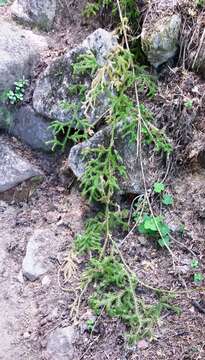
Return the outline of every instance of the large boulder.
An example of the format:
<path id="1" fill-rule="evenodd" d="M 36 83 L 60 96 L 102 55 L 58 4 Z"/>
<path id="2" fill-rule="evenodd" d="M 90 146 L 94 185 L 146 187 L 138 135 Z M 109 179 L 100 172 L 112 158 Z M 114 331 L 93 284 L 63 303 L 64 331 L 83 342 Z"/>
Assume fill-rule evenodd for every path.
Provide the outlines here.
<path id="1" fill-rule="evenodd" d="M 42 177 L 42 172 L 26 160 L 25 160 L 15 152 L 7 145 L 0 139 L 0 194 L 13 188 L 25 181 L 33 178 L 34 180 L 39 177 Z"/>
<path id="2" fill-rule="evenodd" d="M 141 170 L 139 162 L 137 158 L 137 143 L 130 143 L 128 137 L 124 138 L 122 133 L 121 126 L 118 126 L 115 137 L 114 146 L 117 151 L 121 157 L 126 168 L 127 177 L 118 177 L 120 188 L 120 193 L 122 194 L 126 193 L 135 194 L 139 194 L 143 192 L 143 184 L 141 174 Z M 81 178 L 85 171 L 86 167 L 87 161 L 90 160 L 90 155 L 85 156 L 85 151 L 91 149 L 97 148 L 100 146 L 108 147 L 110 142 L 110 128 L 109 126 L 99 131 L 91 138 L 87 141 L 73 146 L 70 152 L 68 160 L 68 166 L 79 179 Z"/>
<path id="3" fill-rule="evenodd" d="M 141 36 L 142 48 L 148 59 L 151 64 L 156 68 L 160 65 L 166 62 L 175 56 L 179 43 L 179 38 L 181 22 L 181 16 L 174 12 L 174 8 L 177 4 L 177 0 L 166 0 L 168 1 L 160 0 L 156 0 L 152 2 L 144 21 Z"/>
<path id="4" fill-rule="evenodd" d="M 110 33 L 102 29 L 98 29 L 85 40 L 81 45 L 65 54 L 65 55 L 55 60 L 51 63 L 42 75 L 40 75 L 35 88 L 33 98 L 33 107 L 38 113 L 52 120 L 58 120 L 64 122 L 73 120 L 73 117 L 78 118 L 83 118 L 82 99 L 82 95 L 79 90 L 75 94 L 70 91 L 73 85 L 82 85 L 89 89 L 92 81 L 92 75 L 88 73 L 76 76 L 73 72 L 73 65 L 81 54 L 93 54 L 96 58 L 98 64 L 101 65 L 105 63 L 107 56 L 110 52 L 117 44 L 117 40 L 113 33 Z M 99 101 L 97 106 L 90 116 L 91 121 L 95 121 L 96 117 L 104 113 L 106 108 L 106 100 L 103 96 Z M 66 107 L 62 107 L 62 101 L 72 105 L 72 109 Z M 73 110 L 73 105 L 76 108 Z"/>
<path id="5" fill-rule="evenodd" d="M 14 19 L 21 23 L 39 27 L 44 30 L 50 30 L 53 24 L 56 13 L 57 4 L 55 0 L 15 0 L 11 8 L 11 12 Z"/>
<path id="6" fill-rule="evenodd" d="M 41 52 L 47 49 L 47 41 L 43 36 L 37 35 L 32 32 L 28 30 L 24 30 L 15 25 L 9 23 L 0 19 L 0 80 L 0 96 L 4 91 L 13 87 L 15 81 L 25 78 L 25 79 L 29 79 L 35 66 L 39 61 Z"/>
<path id="7" fill-rule="evenodd" d="M 19 80 L 31 78 L 34 69 L 40 60 L 41 53 L 48 48 L 46 39 L 45 38 L 30 31 L 21 29 L 20 27 L 9 23 L 0 19 L 0 91 L 0 129 L 10 130 L 11 134 L 17 136 L 28 144 L 37 149 L 48 149 L 48 145 L 43 144 L 44 139 L 49 141 L 51 138 L 51 130 L 47 131 L 47 124 L 45 123 L 30 110 L 27 107 L 19 110 L 17 107 L 7 104 L 5 93 L 9 90 L 15 88 L 14 83 Z M 36 133 L 35 139 L 32 133 Z"/>
<path id="8" fill-rule="evenodd" d="M 34 110 L 29 106 L 23 106 L 18 109 L 11 115 L 10 122 L 7 122 L 7 130 L 11 135 L 16 137 L 20 139 L 24 143 L 25 143 L 35 150 L 40 150 L 46 152 L 51 151 L 52 146 L 50 142 L 53 138 L 53 132 L 49 127 L 49 123 L 43 118 L 34 112 Z"/>

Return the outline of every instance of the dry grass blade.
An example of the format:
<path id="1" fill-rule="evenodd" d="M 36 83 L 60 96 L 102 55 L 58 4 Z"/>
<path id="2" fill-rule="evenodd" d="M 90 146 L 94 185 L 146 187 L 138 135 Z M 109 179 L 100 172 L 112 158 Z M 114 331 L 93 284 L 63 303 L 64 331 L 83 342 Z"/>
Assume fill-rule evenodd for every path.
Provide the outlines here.
<path id="1" fill-rule="evenodd" d="M 65 281 L 68 282 L 71 278 L 72 277 L 76 274 L 78 268 L 77 263 L 78 265 L 79 261 L 74 251 L 70 251 L 66 256 L 62 265 L 61 266 L 60 271 L 63 273 Z"/>

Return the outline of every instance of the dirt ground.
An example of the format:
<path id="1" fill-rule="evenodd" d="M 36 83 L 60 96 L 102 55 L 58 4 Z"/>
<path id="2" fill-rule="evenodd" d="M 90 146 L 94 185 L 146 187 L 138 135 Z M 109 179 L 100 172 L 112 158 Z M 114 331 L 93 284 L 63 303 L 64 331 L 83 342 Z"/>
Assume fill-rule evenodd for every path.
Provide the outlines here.
<path id="1" fill-rule="evenodd" d="M 74 299 L 74 292 L 61 289 L 67 286 L 59 275 L 59 269 L 72 244 L 74 237 L 83 227 L 83 220 L 89 206 L 80 194 L 77 183 L 72 181 L 72 177 L 65 183 L 59 171 L 66 156 L 56 155 L 47 155 L 32 151 L 15 140 L 1 134 L 0 135 L 26 159 L 40 168 L 45 174 L 45 180 L 27 201 L 16 203 L 7 203 L 0 200 L 0 282 L 1 286 L 0 299 L 0 360 L 47 360 L 45 353 L 48 336 L 58 327 L 64 327 L 74 323 L 70 313 L 70 307 Z M 205 169 L 201 166 L 187 166 L 176 172 L 171 172 L 168 182 L 174 198 L 174 208 L 165 213 L 166 220 L 172 229 L 174 239 L 171 246 L 176 266 L 173 266 L 173 257 L 165 250 L 160 250 L 150 241 L 144 241 L 135 232 L 123 244 L 122 251 L 129 265 L 141 280 L 152 287 L 176 290 L 176 297 L 173 302 L 181 308 L 181 314 L 177 315 L 171 311 L 165 312 L 156 326 L 152 340 L 145 339 L 134 346 L 128 346 L 124 340 L 123 335 L 126 329 L 119 321 L 110 319 L 102 313 L 96 324 L 95 330 L 91 335 L 86 328 L 86 322 L 90 315 L 90 311 L 86 301 L 87 293 L 83 298 L 78 321 L 76 325 L 75 360 L 201 360 L 205 359 L 205 294 L 200 288 L 204 283 L 196 286 L 193 281 L 194 271 L 190 265 L 193 258 L 198 257 L 200 264 L 199 271 L 205 275 L 205 244 Z M 54 235 L 53 249 L 56 255 L 51 257 L 52 270 L 40 280 L 29 282 L 23 278 L 21 270 L 28 240 L 35 229 L 50 229 Z M 43 67 L 54 57 L 59 55 L 75 45 L 97 26 L 78 19 L 84 3 L 73 1 L 66 18 L 60 23 L 56 23 L 55 32 L 48 34 L 52 43 L 50 51 L 42 61 Z M 148 288 L 139 286 L 137 290 L 138 294 L 153 303 L 157 300 Z M 11 21 L 8 8 L 0 8 L 0 16 L 4 16 Z M 80 275 L 80 266 L 76 278 L 72 278 L 72 286 L 77 288 Z M 178 82 L 178 77 L 174 78 L 173 72 L 170 84 Z M 183 235 L 179 230 L 183 223 Z M 201 119 L 205 116 L 200 112 Z M 200 87 L 205 84 L 200 81 Z"/>

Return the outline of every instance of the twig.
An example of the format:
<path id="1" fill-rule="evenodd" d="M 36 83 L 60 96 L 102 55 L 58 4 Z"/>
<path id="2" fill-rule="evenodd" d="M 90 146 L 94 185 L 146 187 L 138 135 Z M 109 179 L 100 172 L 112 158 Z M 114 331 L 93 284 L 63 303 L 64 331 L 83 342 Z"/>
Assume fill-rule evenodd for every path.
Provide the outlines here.
<path id="1" fill-rule="evenodd" d="M 135 197 L 132 202 L 131 205 L 129 214 L 128 225 L 129 226 L 131 221 L 133 209 L 135 201 L 145 196 L 143 195 L 139 195 Z"/>
<path id="2" fill-rule="evenodd" d="M 138 221 L 136 221 L 134 225 L 128 233 L 121 241 L 119 244 L 120 248 L 124 243 L 129 237 L 133 232 L 140 222 L 141 221 L 143 212 L 144 212 L 145 202 L 144 202 L 139 216 Z M 129 218 L 128 225 L 129 225 L 130 220 Z"/>
<path id="3" fill-rule="evenodd" d="M 205 36 L 205 28 L 202 35 L 202 36 L 200 40 L 200 42 L 199 46 L 197 50 L 197 52 L 194 59 L 192 66 L 192 70 L 194 67 L 196 62 L 202 47 Z"/>
<path id="4" fill-rule="evenodd" d="M 98 337 L 93 340 L 89 345 L 85 351 L 81 356 L 79 359 L 80 360 L 84 359 L 84 357 L 88 352 L 93 345 L 93 344 L 99 340 L 100 336 L 99 334 Z"/>
<path id="5" fill-rule="evenodd" d="M 137 223 L 135 223 L 135 224 L 131 229 L 127 235 L 123 238 L 119 244 L 120 248 L 124 243 L 129 237 L 133 232 L 137 226 Z"/>
<path id="6" fill-rule="evenodd" d="M 75 321 L 78 318 L 80 305 L 82 300 L 83 295 L 84 295 L 87 290 L 88 287 L 90 283 L 90 279 L 85 285 L 79 296 L 74 302 L 70 313 L 71 317 L 73 317 L 73 313 L 75 310 Z"/>
<path id="7" fill-rule="evenodd" d="M 201 313 L 205 314 L 205 307 L 201 306 L 199 302 L 195 300 L 194 301 L 193 299 L 192 304 L 196 309 L 197 307 L 197 310 Z"/>
<path id="8" fill-rule="evenodd" d="M 183 243 L 182 243 L 174 238 L 171 234 L 170 237 L 172 240 L 173 241 L 180 245 L 180 246 L 184 248 L 194 256 L 196 257 L 196 254 Z"/>

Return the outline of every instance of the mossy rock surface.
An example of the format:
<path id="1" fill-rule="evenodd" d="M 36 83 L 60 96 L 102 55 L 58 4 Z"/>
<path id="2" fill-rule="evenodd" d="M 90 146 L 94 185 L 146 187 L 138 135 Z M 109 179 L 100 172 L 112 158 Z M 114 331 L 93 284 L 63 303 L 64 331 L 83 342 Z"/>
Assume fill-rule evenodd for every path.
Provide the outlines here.
<path id="1" fill-rule="evenodd" d="M 73 108 L 72 110 L 62 106 L 62 101 L 70 104 L 77 109 L 77 115 L 79 119 L 84 117 L 83 102 L 80 94 L 71 94 L 69 89 L 74 85 L 85 86 L 87 90 L 89 90 L 94 76 L 88 73 L 81 75 L 74 75 L 73 66 L 78 60 L 79 56 L 85 54 L 93 54 L 95 57 L 98 64 L 101 65 L 105 62 L 107 56 L 117 43 L 116 37 L 113 34 L 102 29 L 99 29 L 86 38 L 86 39 L 82 44 L 68 52 L 64 55 L 54 60 L 39 78 L 34 91 L 33 100 L 33 104 L 34 108 L 37 112 L 51 121 L 56 120 L 63 122 L 72 121 L 73 119 Z M 90 116 L 90 123 L 95 122 L 96 118 L 102 115 L 106 111 L 107 107 L 106 98 L 102 97 Z"/>
<path id="2" fill-rule="evenodd" d="M 156 22 L 153 20 L 149 23 L 144 25 L 141 36 L 142 42 L 142 48 L 148 59 L 151 64 L 156 68 L 170 59 L 175 56 L 179 42 L 179 38 L 181 22 L 181 18 L 180 15 L 174 14 L 172 15 L 164 16 L 160 18 L 157 17 Z"/>
<path id="3" fill-rule="evenodd" d="M 47 31 L 52 28 L 56 13 L 57 5 L 56 0 L 15 0 L 11 8 L 11 12 L 14 19 L 20 23 L 33 26 L 36 26 L 41 29 Z"/>

